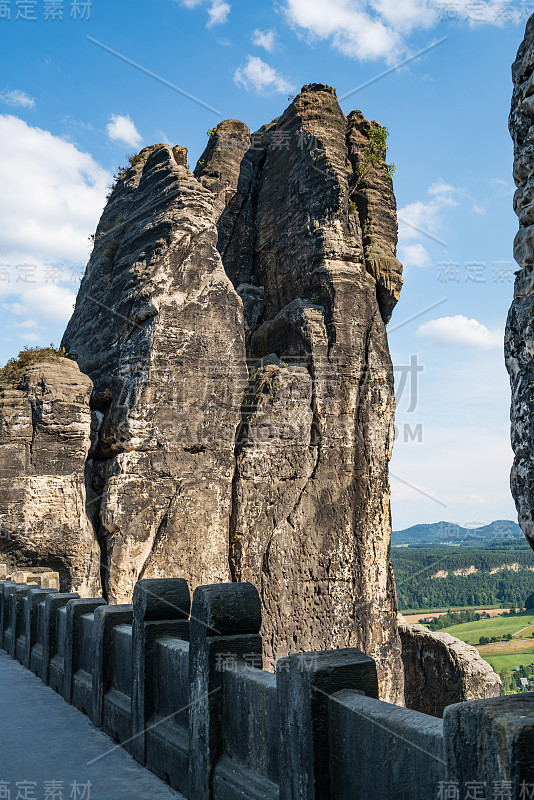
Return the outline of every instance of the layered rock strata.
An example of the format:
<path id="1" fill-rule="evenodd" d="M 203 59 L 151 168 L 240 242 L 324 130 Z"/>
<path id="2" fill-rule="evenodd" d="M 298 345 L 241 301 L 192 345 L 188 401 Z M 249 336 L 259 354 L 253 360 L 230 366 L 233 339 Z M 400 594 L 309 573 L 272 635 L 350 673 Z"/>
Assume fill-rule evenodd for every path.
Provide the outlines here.
<path id="1" fill-rule="evenodd" d="M 18 384 L 0 386 L 0 552 L 8 572 L 43 564 L 60 573 L 62 587 L 90 597 L 100 590 L 100 553 L 86 505 L 85 466 L 90 447 L 91 417 L 89 402 L 93 387 L 90 379 L 81 373 L 75 361 L 61 358 L 53 362 L 36 364 L 28 368 Z"/>

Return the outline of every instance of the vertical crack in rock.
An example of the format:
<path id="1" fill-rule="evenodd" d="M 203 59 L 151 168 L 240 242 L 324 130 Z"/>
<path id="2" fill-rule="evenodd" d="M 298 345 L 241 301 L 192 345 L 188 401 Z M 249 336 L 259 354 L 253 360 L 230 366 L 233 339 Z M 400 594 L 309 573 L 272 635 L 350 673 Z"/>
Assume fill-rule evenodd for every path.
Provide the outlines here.
<path id="1" fill-rule="evenodd" d="M 165 532 L 166 526 L 168 525 L 170 513 L 175 498 L 172 498 L 167 509 L 164 513 L 158 526 L 153 539 L 150 545 L 150 549 L 149 554 L 139 572 L 138 580 L 142 580 L 144 578 L 153 556 L 157 558 L 158 545 L 162 542 Z"/>
<path id="2" fill-rule="evenodd" d="M 237 494 L 239 478 L 239 458 L 248 437 L 248 416 L 250 412 L 250 408 L 248 404 L 251 402 L 251 385 L 250 379 L 240 408 L 241 419 L 236 429 L 235 437 L 234 456 L 234 466 L 232 478 L 231 493 L 231 509 L 229 519 L 228 554 L 228 561 L 231 578 L 233 582 L 239 581 L 239 550 L 236 533 L 237 515 Z"/>
<path id="3" fill-rule="evenodd" d="M 511 420 L 511 439 L 515 457 L 511 475 L 511 486 L 518 513 L 518 522 L 534 550 L 534 436 L 532 423 L 534 407 L 532 388 L 534 384 L 534 76 L 534 16 L 527 23 L 525 37 L 519 49 L 512 71 L 514 86 L 510 119 L 510 130 L 514 143 L 514 178 L 517 188 L 514 198 L 514 208 L 519 218 L 519 230 L 514 241 L 514 256 L 520 267 L 515 283 L 514 299 L 508 316 L 505 339 L 506 364 L 510 376 L 512 395 Z"/>
<path id="4" fill-rule="evenodd" d="M 37 430 L 39 425 L 41 421 L 40 418 L 35 401 L 30 401 L 32 434 L 31 439 L 29 443 L 28 450 L 28 454 L 29 468 L 31 469 L 33 466 L 33 453 L 36 437 Z"/>

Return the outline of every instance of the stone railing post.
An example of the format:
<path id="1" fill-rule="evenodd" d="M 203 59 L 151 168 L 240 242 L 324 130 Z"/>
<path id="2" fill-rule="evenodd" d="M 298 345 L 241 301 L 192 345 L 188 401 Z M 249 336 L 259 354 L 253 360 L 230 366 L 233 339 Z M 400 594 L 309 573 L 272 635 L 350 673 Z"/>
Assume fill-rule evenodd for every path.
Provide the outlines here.
<path id="1" fill-rule="evenodd" d="M 57 612 L 72 599 L 79 599 L 79 594 L 75 593 L 49 593 L 45 599 L 45 605 L 42 623 L 43 627 L 42 658 L 40 668 L 37 673 L 44 683 L 48 685 L 49 677 L 49 670 L 50 662 L 55 654 L 56 650 L 56 642 Z"/>
<path id="2" fill-rule="evenodd" d="M 189 716 L 190 724 L 189 747 L 189 788 L 188 797 L 197 800 L 212 800 L 213 770 L 222 748 L 221 719 L 223 677 L 226 659 L 234 663 L 248 656 L 257 656 L 261 663 L 262 641 L 259 633 L 261 625 L 261 602 L 256 588 L 248 583 L 210 585 L 198 587 L 194 593 L 191 613 L 189 659 L 189 670 L 191 690 Z"/>
<path id="3" fill-rule="evenodd" d="M 154 646 L 156 639 L 162 636 L 173 636 L 187 640 L 189 636 L 189 617 L 191 602 L 188 584 L 184 579 L 146 579 L 137 582 L 134 590 L 133 605 L 132 657 L 133 663 L 132 716 L 132 739 L 127 748 L 137 760 L 144 765 L 146 758 L 145 726 L 154 712 Z"/>
<path id="4" fill-rule="evenodd" d="M 527 800 L 534 796 L 534 693 L 453 704 L 446 708 L 444 714 L 444 747 L 447 766 L 447 785 L 453 788 L 444 796 L 453 797 L 452 791 L 461 800 L 470 797 L 490 798 L 496 796 Z"/>
<path id="5" fill-rule="evenodd" d="M 291 655 L 278 661 L 276 669 L 280 734 L 280 800 L 329 800 L 329 755 L 328 700 L 331 695 L 343 689 L 357 690 L 370 697 L 378 699 L 378 682 L 375 662 L 356 648 L 336 651 L 315 652 Z"/>
<path id="6" fill-rule="evenodd" d="M 81 628 L 80 618 L 84 615 L 93 613 L 99 607 L 107 604 L 103 598 L 90 598 L 88 599 L 71 599 L 67 604 L 65 653 L 64 662 L 64 683 L 63 696 L 66 701 L 71 704 L 73 683 L 73 676 L 78 669 Z"/>
<path id="7" fill-rule="evenodd" d="M 0 647 L 3 647 L 4 630 L 9 626 L 9 619 L 10 595 L 13 590 L 11 587 L 16 586 L 15 582 L 6 580 L 0 582 Z"/>
<path id="8" fill-rule="evenodd" d="M 10 625 L 11 629 L 11 639 L 9 652 L 12 658 L 16 659 L 17 644 L 17 640 L 22 631 L 24 618 L 25 599 L 33 586 L 25 584 L 16 584 L 15 589 L 11 597 L 11 621 Z"/>
<path id="9" fill-rule="evenodd" d="M 92 693 L 92 702 L 91 721 L 100 728 L 102 723 L 103 698 L 110 686 L 112 678 L 111 669 L 111 653 L 113 634 L 113 629 L 117 626 L 125 624 L 131 625 L 133 617 L 133 605 L 129 604 L 111 606 L 101 606 L 95 609 L 94 618 L 93 641 L 94 655 Z"/>
<path id="10" fill-rule="evenodd" d="M 24 651 L 21 655 L 21 663 L 28 669 L 30 669 L 31 655 L 31 650 L 37 640 L 38 632 L 38 612 L 39 604 L 44 601 L 47 595 L 51 593 L 56 593 L 56 589 L 43 589 L 39 587 L 32 587 L 29 592 L 25 600 L 24 619 L 23 627 L 24 633 Z"/>

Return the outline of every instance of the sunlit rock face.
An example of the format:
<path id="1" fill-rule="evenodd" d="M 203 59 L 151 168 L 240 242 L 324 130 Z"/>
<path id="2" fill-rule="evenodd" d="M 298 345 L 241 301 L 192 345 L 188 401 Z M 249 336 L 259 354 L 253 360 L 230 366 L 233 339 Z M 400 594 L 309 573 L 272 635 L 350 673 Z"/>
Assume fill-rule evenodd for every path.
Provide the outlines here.
<path id="1" fill-rule="evenodd" d="M 497 697 L 502 694 L 502 681 L 489 664 L 484 660 L 475 647 L 471 646 L 443 631 L 432 631 L 423 625 L 410 625 L 401 617 L 399 627 L 402 645 L 402 653 L 405 670 L 405 701 L 408 708 L 441 718 L 446 707 L 455 703 Z"/>
<path id="2" fill-rule="evenodd" d="M 394 584 L 389 559 L 391 525 L 388 467 L 393 441 L 394 393 L 386 327 L 402 287 L 401 266 L 396 258 L 397 222 L 392 183 L 384 163 L 367 164 L 370 131 L 379 127 L 356 112 L 345 118 L 332 88 L 315 84 L 305 87 L 282 116 L 254 134 L 240 121 L 229 120 L 217 125 L 193 174 L 188 170 L 185 149 L 159 145 L 144 149 L 116 184 L 96 232 L 95 246 L 63 344 L 93 381 L 93 444 L 87 467 L 95 513 L 94 521 L 103 552 L 105 589 L 110 600 L 129 600 L 136 579 L 152 577 L 186 577 L 192 585 L 231 580 L 252 582 L 260 591 L 263 607 L 263 632 L 267 662 L 294 651 L 357 646 L 377 660 L 383 700 L 403 702 L 403 675 Z"/>
<path id="3" fill-rule="evenodd" d="M 514 87 L 510 120 L 510 129 L 514 143 L 514 177 L 517 188 L 514 198 L 514 207 L 519 218 L 520 227 L 514 242 L 514 255 L 520 267 L 515 284 L 514 298 L 508 317 L 505 341 L 506 364 L 510 375 L 512 393 L 511 426 L 512 444 L 515 454 L 511 477 L 511 486 L 517 509 L 519 523 L 530 544 L 534 548 L 534 297 L 534 15 L 528 22 L 525 36 L 512 69 Z"/>
<path id="4" fill-rule="evenodd" d="M 9 572 L 43 566 L 59 571 L 62 588 L 77 591 L 83 596 L 92 596 L 100 594 L 100 550 L 97 544 L 86 503 L 85 466 L 90 447 L 91 421 L 90 401 L 92 382 L 71 359 L 59 358 L 53 361 L 35 364 L 27 368 L 20 380 L 13 384 L 0 386 L 0 558 Z"/>
<path id="5" fill-rule="evenodd" d="M 89 466 L 94 497 L 99 499 L 98 529 L 104 552 L 106 590 L 112 600 L 130 600 L 135 582 L 142 577 L 187 576 L 193 585 L 230 580 L 228 536 L 234 470 L 235 433 L 240 421 L 241 398 L 247 382 L 242 304 L 223 268 L 217 248 L 217 232 L 213 219 L 213 195 L 178 161 L 169 145 L 148 147 L 113 191 L 96 232 L 95 248 L 80 289 L 76 307 L 64 337 L 65 348 L 76 355 L 80 367 L 92 377 L 95 387 L 94 404 L 97 432 Z"/>

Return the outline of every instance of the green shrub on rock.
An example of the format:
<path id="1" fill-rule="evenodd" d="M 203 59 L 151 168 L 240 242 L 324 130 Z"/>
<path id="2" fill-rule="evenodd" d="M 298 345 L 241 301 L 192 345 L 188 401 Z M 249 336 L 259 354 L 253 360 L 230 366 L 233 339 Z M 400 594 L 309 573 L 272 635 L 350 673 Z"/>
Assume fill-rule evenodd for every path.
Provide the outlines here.
<path id="1" fill-rule="evenodd" d="M 46 348 L 33 347 L 25 346 L 18 356 L 10 359 L 0 370 L 0 382 L 5 383 L 14 384 L 18 383 L 29 366 L 44 361 L 56 361 L 61 358 L 73 358 L 63 347 L 57 348 L 52 344 Z"/>

